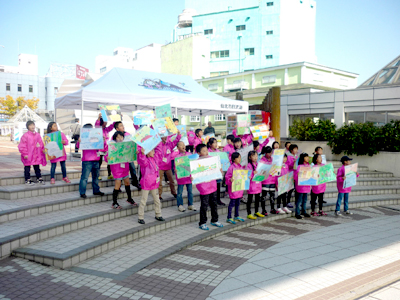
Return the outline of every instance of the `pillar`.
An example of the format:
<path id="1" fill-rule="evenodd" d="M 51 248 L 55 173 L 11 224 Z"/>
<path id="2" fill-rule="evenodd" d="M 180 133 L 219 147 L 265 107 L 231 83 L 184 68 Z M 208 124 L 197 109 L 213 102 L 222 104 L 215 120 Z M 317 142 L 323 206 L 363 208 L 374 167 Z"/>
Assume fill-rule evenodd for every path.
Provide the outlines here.
<path id="1" fill-rule="evenodd" d="M 281 90 L 280 87 L 272 87 L 270 91 L 271 91 L 271 129 L 276 140 L 280 143 L 280 133 L 281 135 L 280 128 L 280 123 L 281 107 L 280 94 Z"/>

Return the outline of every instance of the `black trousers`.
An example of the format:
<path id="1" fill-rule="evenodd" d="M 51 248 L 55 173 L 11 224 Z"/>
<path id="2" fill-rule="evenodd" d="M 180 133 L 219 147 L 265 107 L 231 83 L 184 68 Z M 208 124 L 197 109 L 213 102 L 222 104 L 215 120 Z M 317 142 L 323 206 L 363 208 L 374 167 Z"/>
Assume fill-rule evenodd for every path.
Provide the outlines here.
<path id="1" fill-rule="evenodd" d="M 100 175 L 100 170 L 103 160 L 103 156 L 105 155 L 100 155 L 99 166 L 99 173 Z M 108 176 L 111 176 L 111 172 L 110 165 L 107 165 Z"/>
<path id="2" fill-rule="evenodd" d="M 30 179 L 30 172 L 31 166 L 24 166 L 24 171 L 25 181 L 26 181 Z M 39 165 L 33 165 L 33 166 L 37 179 L 41 178 L 41 171 Z"/>
<path id="3" fill-rule="evenodd" d="M 211 209 L 211 213 L 212 219 L 211 217 L 211 222 L 214 223 L 218 221 L 218 215 L 216 199 L 216 192 L 213 192 L 213 193 L 205 195 L 200 195 L 201 204 L 200 209 L 200 217 L 199 226 L 206 223 L 207 221 L 207 209 L 209 205 Z"/>
<path id="4" fill-rule="evenodd" d="M 194 149 L 194 146 L 193 145 L 190 145 L 186 146 L 186 151 L 189 152 L 193 153 Z"/>
<path id="5" fill-rule="evenodd" d="M 295 192 L 295 199 L 299 198 L 297 196 L 297 191 L 295 191 L 295 189 L 293 189 L 287 192 L 287 203 L 290 203 L 291 202 L 291 198 L 293 191 Z"/>
<path id="6" fill-rule="evenodd" d="M 323 204 L 324 193 L 314 194 L 312 191 L 311 194 L 311 211 L 315 211 L 316 201 L 318 197 L 319 208 L 320 212 L 322 210 Z"/>
<path id="7" fill-rule="evenodd" d="M 276 185 L 274 184 L 270 184 L 264 185 L 263 183 L 262 188 L 262 196 L 263 200 L 267 200 L 265 199 L 268 193 L 270 198 L 270 203 L 271 209 L 275 209 L 274 205 L 275 203 L 275 195 Z"/>
<path id="8" fill-rule="evenodd" d="M 277 201 L 277 208 L 280 208 L 281 203 L 283 207 L 286 207 L 287 203 L 286 202 L 287 194 L 286 192 L 278 196 Z"/>
<path id="9" fill-rule="evenodd" d="M 246 204 L 247 214 L 250 215 L 251 213 L 251 206 L 253 199 L 253 195 L 255 199 L 255 212 L 259 212 L 258 211 L 260 200 L 260 194 L 248 194 L 248 200 Z M 265 200 L 264 203 L 264 211 L 265 209 Z"/>

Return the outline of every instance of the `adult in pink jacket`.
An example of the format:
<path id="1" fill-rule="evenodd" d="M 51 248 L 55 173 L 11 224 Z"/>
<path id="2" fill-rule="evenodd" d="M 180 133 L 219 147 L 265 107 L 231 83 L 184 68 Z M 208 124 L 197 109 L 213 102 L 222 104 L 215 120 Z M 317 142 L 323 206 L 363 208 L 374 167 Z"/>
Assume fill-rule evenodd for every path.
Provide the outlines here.
<path id="1" fill-rule="evenodd" d="M 161 213 L 161 205 L 159 197 L 157 197 L 157 189 L 160 183 L 160 176 L 159 167 L 161 160 L 161 154 L 158 149 L 154 149 L 150 151 L 146 156 L 144 153 L 144 147 L 138 154 L 138 164 L 140 165 L 141 171 L 142 176 L 140 181 L 142 189 L 142 193 L 141 200 L 138 211 L 138 222 L 141 224 L 145 224 L 144 217 L 144 209 L 146 205 L 149 193 L 153 196 L 155 215 L 156 220 L 161 221 L 165 221 Z"/>
<path id="2" fill-rule="evenodd" d="M 309 157 L 307 153 L 302 153 L 299 158 L 299 164 L 297 168 L 294 172 L 294 175 L 295 189 L 297 193 L 296 206 L 295 213 L 295 217 L 298 219 L 302 219 L 302 215 L 305 217 L 310 217 L 310 216 L 306 211 L 307 198 L 307 194 L 310 193 L 311 189 L 311 185 L 299 185 L 298 178 L 301 167 L 309 167 Z"/>
<path id="3" fill-rule="evenodd" d="M 40 134 L 35 131 L 35 123 L 32 121 L 28 121 L 26 124 L 28 131 L 22 135 L 18 148 L 21 155 L 21 160 L 24 166 L 24 170 L 25 182 L 26 185 L 34 185 L 34 183 L 30 178 L 30 169 L 32 165 L 36 175 L 37 183 L 44 184 L 41 174 L 40 165 L 46 166 L 47 163 L 44 151 L 44 145 Z"/>
<path id="4" fill-rule="evenodd" d="M 347 214 L 353 214 L 348 210 L 348 206 L 349 194 L 350 193 L 352 188 L 350 187 L 344 188 L 344 182 L 346 178 L 345 170 L 345 166 L 350 165 L 352 159 L 347 156 L 344 156 L 341 158 L 342 166 L 338 169 L 337 174 L 337 180 L 338 198 L 336 204 L 335 214 L 339 216 L 340 215 L 340 208 L 342 199 L 344 198 L 344 212 Z M 356 176 L 359 177 L 359 173 L 357 171 Z"/>
<path id="5" fill-rule="evenodd" d="M 165 172 L 169 182 L 171 193 L 176 199 L 177 195 L 175 185 L 171 168 L 171 162 L 173 150 L 182 137 L 179 131 L 175 141 L 168 141 L 166 137 L 161 137 L 162 141 L 157 145 L 156 150 L 161 155 L 161 159 L 159 162 L 159 178 L 163 178 Z M 162 180 L 160 180 L 158 190 L 159 195 L 159 199 L 162 200 Z"/>

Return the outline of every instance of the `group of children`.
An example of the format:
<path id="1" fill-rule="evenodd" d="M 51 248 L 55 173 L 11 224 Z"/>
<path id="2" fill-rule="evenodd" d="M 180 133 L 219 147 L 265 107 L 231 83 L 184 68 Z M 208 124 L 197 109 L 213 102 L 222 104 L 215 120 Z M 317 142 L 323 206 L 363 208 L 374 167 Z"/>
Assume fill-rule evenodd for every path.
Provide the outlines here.
<path id="1" fill-rule="evenodd" d="M 217 140 L 213 138 L 208 139 L 207 145 L 202 142 L 203 131 L 199 128 L 193 132 L 188 130 L 189 146 L 182 143 L 180 131 L 176 136 L 163 138 L 156 148 L 147 153 L 138 145 L 138 152 L 137 161 L 140 168 L 140 184 L 137 177 L 134 162 L 107 165 L 109 179 L 113 178 L 115 182 L 112 207 L 116 209 L 122 209 L 117 200 L 123 181 L 128 198 L 126 201 L 133 206 L 137 206 L 131 195 L 129 172 L 131 176 L 133 186 L 142 191 L 138 212 L 138 222 L 145 225 L 144 212 L 149 192 L 153 198 L 156 221 L 164 221 L 161 212 L 162 190 L 162 178 L 165 173 L 172 193 L 177 200 L 178 211 L 185 211 L 183 204 L 183 190 L 186 185 L 188 200 L 188 210 L 196 210 L 193 205 L 192 177 L 177 178 L 175 167 L 173 163 L 175 158 L 192 154 L 189 150 L 196 152 L 200 160 L 209 157 L 209 152 L 219 152 Z M 327 185 L 309 186 L 298 185 L 298 177 L 301 166 L 310 166 L 308 153 L 297 155 L 298 149 L 297 145 L 286 142 L 282 168 L 277 176 L 267 175 L 264 181 L 260 182 L 250 180 L 250 188 L 247 192 L 248 198 L 246 204 L 247 218 L 252 220 L 267 217 L 266 202 L 268 196 L 271 208 L 270 214 L 291 214 L 291 198 L 294 190 L 296 199 L 295 218 L 311 217 L 306 211 L 307 194 L 311 192 L 311 216 L 326 216 L 323 210 L 324 194 Z M 200 194 L 200 217 L 199 228 L 203 230 L 210 229 L 206 226 L 208 205 L 211 209 L 211 226 L 224 227 L 218 220 L 218 205 L 225 205 L 221 200 L 221 186 L 225 184 L 230 200 L 228 207 L 227 222 L 233 224 L 246 221 L 238 215 L 240 203 L 243 199 L 244 191 L 232 191 L 233 171 L 244 169 L 251 171 L 251 180 L 257 173 L 257 167 L 260 162 L 269 165 L 273 164 L 273 153 L 275 149 L 279 149 L 279 143 L 275 142 L 270 147 L 268 138 L 261 144 L 257 141 L 252 141 L 251 135 L 239 136 L 235 133 L 227 136 L 227 145 L 221 150 L 228 153 L 231 164 L 226 173 L 222 175 L 223 180 L 215 180 L 195 185 Z M 99 187 L 100 173 L 100 167 L 103 160 L 108 161 L 108 136 L 112 129 L 116 130 L 111 139 L 116 143 L 124 141 L 125 136 L 129 135 L 125 130 L 122 122 L 115 122 L 107 127 L 100 114 L 95 126 L 103 128 L 104 150 L 82 150 L 82 173 L 79 185 L 80 196 L 87 199 L 86 188 L 89 175 L 92 174 L 93 195 L 104 196 Z M 39 165 L 46 165 L 45 148 L 41 137 L 35 130 L 35 123 L 29 120 L 26 125 L 28 132 L 23 135 L 19 145 L 19 149 L 24 167 L 26 185 L 32 185 L 36 184 L 30 179 L 30 167 L 34 166 L 38 184 L 44 184 Z M 348 209 L 348 201 L 351 188 L 343 188 L 343 183 L 345 176 L 344 166 L 350 164 L 351 159 L 346 156 L 341 159 L 343 166 L 337 171 L 337 178 L 338 196 L 335 214 L 340 216 L 340 207 L 343 197 L 345 214 L 352 214 Z M 278 189 L 278 178 L 290 172 L 294 172 L 294 189 L 281 194 L 276 199 L 275 194 Z M 65 168 L 66 153 L 63 147 L 64 155 L 51 161 L 51 184 L 55 184 L 55 171 L 57 162 L 60 162 L 64 183 L 70 183 Z M 312 160 L 315 167 L 323 166 L 322 161 L 322 148 L 317 146 Z M 246 159 L 236 151 L 253 142 L 254 150 L 248 152 Z M 56 122 L 50 122 L 47 132 L 57 132 L 58 128 Z M 67 145 L 69 140 L 61 133 L 63 146 Z M 176 192 L 173 176 L 173 172 L 179 186 Z M 83 128 L 93 128 L 92 124 L 85 124 Z M 242 160 L 247 159 L 247 166 L 242 166 Z M 255 205 L 253 214 L 251 209 L 253 198 Z M 318 213 L 315 210 L 317 198 L 319 207 Z M 236 209 L 232 218 L 232 209 Z M 174 119 L 176 126 L 179 121 Z"/>

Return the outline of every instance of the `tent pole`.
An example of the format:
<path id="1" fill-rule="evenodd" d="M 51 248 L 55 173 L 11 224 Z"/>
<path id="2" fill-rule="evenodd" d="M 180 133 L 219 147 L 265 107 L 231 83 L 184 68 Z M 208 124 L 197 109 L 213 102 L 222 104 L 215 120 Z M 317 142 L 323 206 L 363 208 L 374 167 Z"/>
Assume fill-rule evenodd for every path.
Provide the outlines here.
<path id="1" fill-rule="evenodd" d="M 82 98 L 81 111 L 81 118 L 80 123 L 82 127 L 83 125 L 83 117 L 84 103 L 83 99 Z"/>
<path id="2" fill-rule="evenodd" d="M 202 129 L 202 110 L 200 110 L 200 129 Z"/>
<path id="3" fill-rule="evenodd" d="M 175 118 L 179 119 L 178 116 L 177 111 L 178 113 L 177 108 L 178 107 L 175 107 Z"/>

